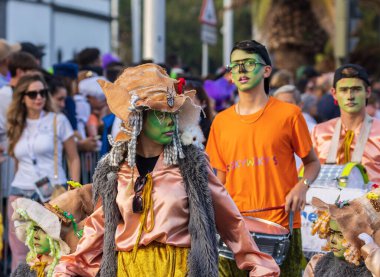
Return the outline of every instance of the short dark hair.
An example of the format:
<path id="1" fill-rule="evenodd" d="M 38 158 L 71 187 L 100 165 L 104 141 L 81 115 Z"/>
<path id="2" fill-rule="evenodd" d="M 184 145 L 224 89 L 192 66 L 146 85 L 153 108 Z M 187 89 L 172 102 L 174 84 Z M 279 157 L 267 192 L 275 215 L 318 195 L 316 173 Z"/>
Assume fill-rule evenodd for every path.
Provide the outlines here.
<path id="1" fill-rule="evenodd" d="M 333 87 L 336 88 L 336 85 L 339 80 L 345 78 L 357 78 L 362 80 L 366 88 L 370 85 L 369 78 L 367 73 L 365 69 L 361 66 L 357 64 L 345 64 L 337 69 L 334 74 Z"/>
<path id="2" fill-rule="evenodd" d="M 254 40 L 242 40 L 244 41 L 237 42 L 235 43 L 233 48 L 230 53 L 230 57 L 235 50 L 242 50 L 246 52 L 251 53 L 257 54 L 262 58 L 266 65 L 272 66 L 271 60 L 268 52 L 265 46 L 262 44 Z M 266 93 L 269 93 L 269 78 L 265 78 L 264 81 L 264 88 Z"/>
<path id="3" fill-rule="evenodd" d="M 105 76 L 110 82 L 114 82 L 119 76 L 122 72 L 125 67 L 125 66 L 123 63 L 114 61 L 116 62 L 111 62 L 106 66 L 105 71 Z"/>
<path id="4" fill-rule="evenodd" d="M 28 70 L 38 70 L 39 68 L 38 64 L 36 60 L 31 54 L 24 52 L 17 52 L 10 55 L 9 59 L 8 68 L 12 77 L 15 77 L 17 73 L 17 69 L 20 69 L 25 71 Z"/>
<path id="5" fill-rule="evenodd" d="M 230 57 L 234 51 L 237 50 L 241 50 L 245 51 L 249 53 L 253 53 L 257 54 L 263 59 L 266 64 L 267 65 L 271 66 L 272 64 L 270 59 L 269 54 L 265 46 L 258 42 L 254 40 L 242 40 L 244 41 L 237 42 L 235 43 L 233 49 L 231 50 Z"/>
<path id="6" fill-rule="evenodd" d="M 82 67 L 84 66 L 93 64 L 100 56 L 100 50 L 97 48 L 86 48 L 79 52 L 79 53 L 77 56 L 77 60 L 78 64 Z"/>
<path id="7" fill-rule="evenodd" d="M 62 78 L 58 76 L 54 76 L 46 83 L 48 83 L 49 91 L 52 96 L 53 96 L 57 93 L 60 88 L 62 88 L 66 89 L 66 87 Z"/>

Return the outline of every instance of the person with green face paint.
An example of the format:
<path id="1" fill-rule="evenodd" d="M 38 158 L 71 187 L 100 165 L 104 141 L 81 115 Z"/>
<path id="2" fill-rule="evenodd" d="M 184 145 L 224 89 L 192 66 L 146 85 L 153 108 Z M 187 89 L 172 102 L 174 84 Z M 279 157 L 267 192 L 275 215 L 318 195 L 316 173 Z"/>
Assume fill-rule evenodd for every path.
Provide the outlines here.
<path id="1" fill-rule="evenodd" d="M 371 94 L 371 90 L 368 75 L 364 68 L 359 65 L 353 64 L 346 64 L 337 69 L 334 75 L 333 88 L 331 88 L 331 93 L 340 109 L 341 116 L 323 123 L 316 125 L 312 133 L 312 139 L 314 148 L 321 163 L 336 164 L 344 164 L 350 162 L 360 163 L 366 168 L 370 181 L 375 183 L 380 181 L 380 165 L 378 162 L 380 158 L 380 120 L 373 118 L 366 113 L 366 103 Z"/>
<path id="2" fill-rule="evenodd" d="M 27 246 L 29 251 L 26 257 L 25 263 L 20 263 L 16 269 L 11 274 L 12 277 L 51 277 L 58 262 L 61 256 L 75 250 L 81 235 L 85 219 L 93 210 L 93 206 L 91 202 L 92 190 L 91 184 L 83 186 L 76 182 L 70 181 L 71 190 L 61 194 L 42 206 L 41 204 L 26 198 L 19 198 L 12 202 L 13 209 L 12 220 L 14 225 L 17 238 Z"/>
<path id="3" fill-rule="evenodd" d="M 13 277 L 49 277 L 53 276 L 53 272 L 62 254 L 68 254 L 70 250 L 69 246 L 61 238 L 61 223 L 58 217 L 40 204 L 27 198 L 17 198 L 12 204 L 15 212 L 12 216 L 15 226 L 17 236 L 29 249 L 26 259 L 26 264 L 21 263 L 11 275 Z"/>
<path id="4" fill-rule="evenodd" d="M 235 201 L 240 211 L 259 210 L 276 207 L 284 207 L 284 209 L 272 209 L 268 212 L 247 214 L 277 223 L 289 229 L 289 211 L 295 212 L 294 229 L 289 252 L 281 267 L 281 276 L 297 276 L 301 274 L 301 261 L 303 257 L 301 244 L 300 219 L 300 210 L 305 204 L 306 192 L 310 184 L 318 174 L 320 166 L 312 146 L 309 132 L 301 111 L 298 107 L 278 100 L 273 97 L 268 97 L 269 89 L 269 78 L 272 70 L 270 58 L 265 46 L 253 40 L 237 42 L 231 52 L 229 69 L 233 83 L 237 86 L 239 95 L 238 103 L 218 114 L 213 121 L 206 149 L 217 175 Z M 244 276 L 244 272 L 238 270 L 235 263 L 222 257 L 220 265 L 221 276 Z M 303 179 L 298 180 L 294 154 L 298 155 L 304 163 L 306 173 Z"/>
<path id="5" fill-rule="evenodd" d="M 155 143 L 159 145 L 167 145 L 172 142 L 175 129 L 174 120 L 173 114 L 169 113 L 152 110 L 146 111 L 146 119 L 143 126 L 141 137 L 145 137 L 148 138 Z"/>
<path id="6" fill-rule="evenodd" d="M 313 256 L 305 269 L 303 277 L 363 277 L 380 276 L 380 249 L 378 245 L 380 241 L 379 233 L 380 229 L 376 226 L 376 222 L 380 222 L 380 218 L 378 206 L 380 197 L 380 189 L 375 189 L 360 197 L 349 201 L 343 201 L 338 199 L 334 204 L 328 204 L 318 198 L 313 198 L 311 202 L 314 207 L 318 216 L 314 222 L 312 228 L 312 234 L 317 235 L 322 239 L 326 239 L 326 245 L 321 250 L 328 253 L 317 254 Z"/>
<path id="7" fill-rule="evenodd" d="M 245 226 L 243 219 L 233 201 L 215 175 L 203 150 L 202 133 L 199 126 L 201 108 L 193 103 L 194 90 L 184 90 L 183 82 L 171 78 L 164 69 L 157 65 L 150 63 L 128 68 L 113 83 L 99 81 L 104 92 L 111 111 L 122 121 L 121 130 L 112 143 L 112 150 L 99 161 L 94 175 L 93 190 L 98 209 L 87 219 L 82 238 L 75 252 L 69 255 L 63 256 L 55 270 L 55 277 L 74 276 L 121 276 L 125 277 L 146 276 L 165 277 L 169 276 L 186 277 L 218 277 L 218 256 L 216 230 L 232 250 L 241 269 L 253 276 L 279 276 L 279 269 L 271 255 L 260 252 Z"/>

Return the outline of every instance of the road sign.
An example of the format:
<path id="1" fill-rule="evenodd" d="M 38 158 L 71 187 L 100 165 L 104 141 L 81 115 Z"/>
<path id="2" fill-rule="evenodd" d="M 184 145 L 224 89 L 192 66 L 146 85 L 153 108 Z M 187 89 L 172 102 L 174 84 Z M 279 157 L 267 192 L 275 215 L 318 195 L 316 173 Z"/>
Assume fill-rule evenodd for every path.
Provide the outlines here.
<path id="1" fill-rule="evenodd" d="M 199 18 L 200 22 L 204 24 L 207 24 L 212 26 L 216 26 L 217 24 L 217 19 L 215 7 L 214 2 L 214 0 L 203 0 L 201 12 Z"/>
<path id="2" fill-rule="evenodd" d="M 211 26 L 206 24 L 202 24 L 201 29 L 201 38 L 202 42 L 206 43 L 210 45 L 215 45 L 217 42 L 217 31 L 215 26 Z"/>

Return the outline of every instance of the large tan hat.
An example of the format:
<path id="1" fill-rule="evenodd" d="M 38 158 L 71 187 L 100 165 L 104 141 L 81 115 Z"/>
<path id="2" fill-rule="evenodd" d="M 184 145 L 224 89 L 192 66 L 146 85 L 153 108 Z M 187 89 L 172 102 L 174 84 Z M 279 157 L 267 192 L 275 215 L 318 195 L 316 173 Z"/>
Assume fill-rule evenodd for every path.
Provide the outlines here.
<path id="1" fill-rule="evenodd" d="M 66 192 L 55 198 L 48 203 L 45 203 L 45 208 L 56 215 L 62 223 L 61 237 L 69 246 L 72 252 L 74 252 L 81 236 L 81 231 L 83 230 L 85 219 L 93 213 L 94 208 L 92 200 L 92 184 L 88 184 L 81 187 Z"/>
<path id="2" fill-rule="evenodd" d="M 344 236 L 352 245 L 359 249 L 365 244 L 358 238 L 358 235 L 362 233 L 367 233 L 373 238 L 376 243 L 380 245 L 380 189 L 376 189 L 369 192 L 363 196 L 349 201 L 340 201 L 335 204 L 328 204 L 318 198 L 314 197 L 311 202 L 314 207 L 322 211 L 328 211 L 332 219 L 337 221 Z"/>
<path id="3" fill-rule="evenodd" d="M 93 212 L 94 208 L 92 201 L 92 185 L 88 184 L 76 189 L 65 192 L 47 203 L 43 206 L 29 199 L 24 200 L 18 200 L 23 198 L 16 199 L 19 201 L 12 203 L 13 207 L 25 210 L 29 218 L 35 222 L 48 234 L 54 239 L 58 238 L 64 242 L 70 253 L 75 251 L 80 238 L 80 233 L 84 226 L 85 219 Z M 26 227 L 27 223 L 17 211 L 16 208 L 12 218 L 13 218 L 17 236 L 21 241 L 25 241 L 26 237 Z M 29 204 L 32 205 L 27 209 L 23 208 Z"/>
<path id="4" fill-rule="evenodd" d="M 15 44 L 8 44 L 8 42 L 4 39 L 0 39 L 0 61 L 4 60 L 6 58 L 11 54 L 15 52 L 17 52 L 21 50 L 21 46 L 19 43 Z"/>
<path id="5" fill-rule="evenodd" d="M 186 113 L 200 114 L 200 108 L 193 104 L 192 99 L 197 91 L 193 90 L 187 91 L 182 91 L 182 84 L 178 80 L 170 78 L 163 68 L 155 64 L 148 63 L 134 67 L 130 67 L 125 70 L 114 83 L 109 82 L 102 80 L 97 80 L 104 92 L 111 111 L 124 122 L 124 128 L 131 127 L 126 125 L 129 121 L 129 117 L 132 111 L 140 111 L 149 109 L 173 113 L 178 111 L 181 118 L 181 109 L 186 103 L 190 106 L 186 109 Z M 122 140 L 128 140 L 131 138 L 125 135 Z"/>
<path id="6" fill-rule="evenodd" d="M 26 231 L 27 225 L 29 220 L 32 220 L 36 224 L 48 235 L 59 243 L 62 254 L 67 254 L 71 251 L 69 247 L 61 238 L 61 224 L 57 216 L 53 213 L 48 210 L 40 204 L 30 199 L 24 198 L 18 198 L 12 202 L 12 206 L 14 210 L 12 217 L 13 222 L 14 221 L 16 231 L 16 235 L 20 241 L 25 242 L 26 238 Z M 24 217 L 25 213 L 28 219 Z"/>

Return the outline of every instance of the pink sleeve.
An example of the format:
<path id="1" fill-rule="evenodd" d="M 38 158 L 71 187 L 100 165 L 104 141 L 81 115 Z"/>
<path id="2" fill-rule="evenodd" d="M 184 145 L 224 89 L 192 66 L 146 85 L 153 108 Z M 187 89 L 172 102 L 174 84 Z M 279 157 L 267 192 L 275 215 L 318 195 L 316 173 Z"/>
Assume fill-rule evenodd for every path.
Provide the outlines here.
<path id="1" fill-rule="evenodd" d="M 274 259 L 270 255 L 260 252 L 256 244 L 252 238 L 237 207 L 224 187 L 213 173 L 209 164 L 208 168 L 209 174 L 209 185 L 211 192 L 215 213 L 216 226 L 219 234 L 228 247 L 233 251 L 237 265 L 241 270 L 250 270 L 250 276 L 279 276 L 280 270 Z"/>
<path id="2" fill-rule="evenodd" d="M 317 134 L 316 136 L 317 130 L 317 126 L 315 126 L 312 131 L 311 134 L 311 138 L 313 147 L 316 154 L 319 159 L 319 157 L 320 155 L 318 151 L 318 147 L 317 142 L 318 144 L 317 138 Z"/>
<path id="3" fill-rule="evenodd" d="M 62 256 L 59 263 L 55 268 L 54 277 L 73 276 L 94 277 L 98 273 L 102 256 L 104 229 L 104 222 L 103 207 L 99 206 L 87 220 L 84 229 L 83 236 L 80 241 L 75 252 L 66 256 Z"/>

